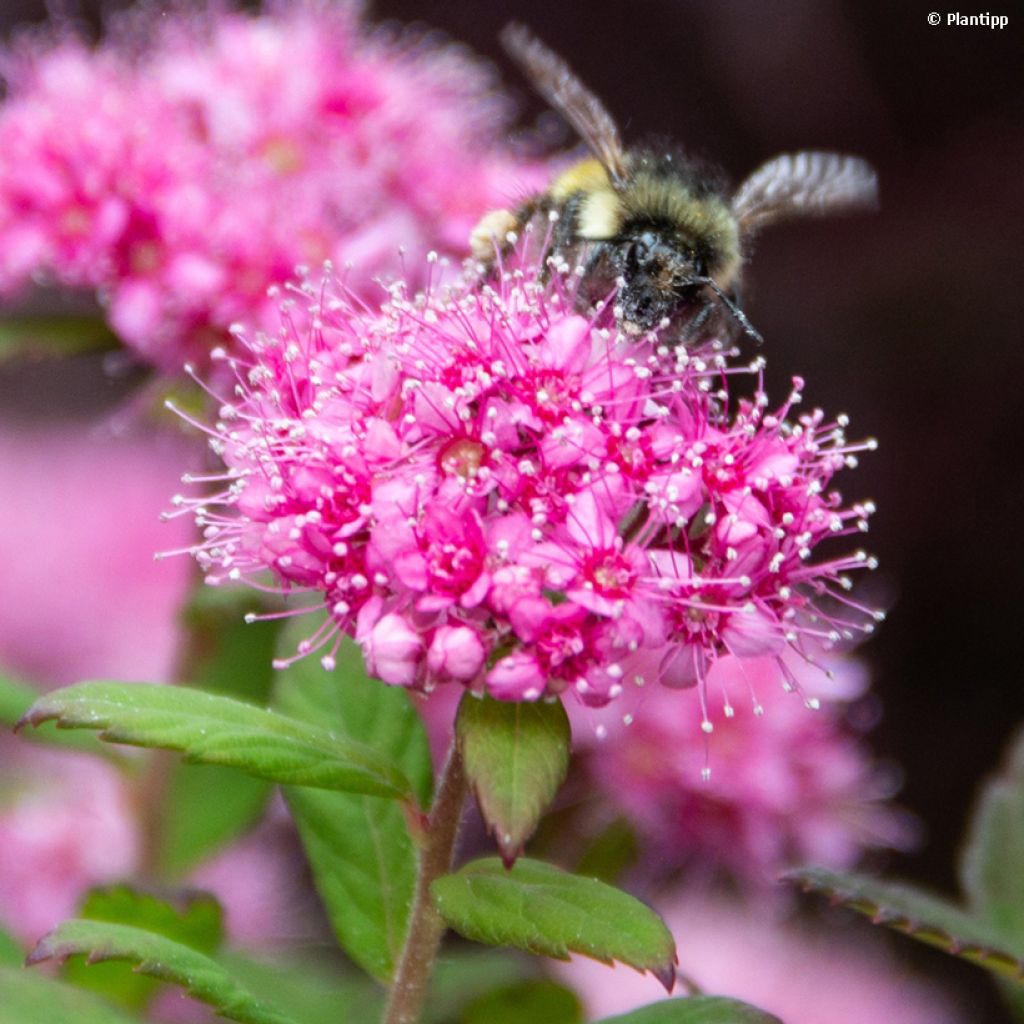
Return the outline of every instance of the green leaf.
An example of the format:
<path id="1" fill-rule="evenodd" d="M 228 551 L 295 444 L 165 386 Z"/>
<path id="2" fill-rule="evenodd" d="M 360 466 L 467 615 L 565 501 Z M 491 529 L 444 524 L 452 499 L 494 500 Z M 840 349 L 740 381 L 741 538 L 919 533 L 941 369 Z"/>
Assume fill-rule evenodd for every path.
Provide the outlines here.
<path id="1" fill-rule="evenodd" d="M 246 774 L 238 769 L 209 765 L 194 765 L 181 762 L 175 765 L 169 780 L 167 795 L 162 805 L 163 818 L 158 863 L 159 873 L 172 877 L 181 877 L 206 858 L 230 843 L 258 821 L 267 803 L 273 786 L 265 780 Z"/>
<path id="2" fill-rule="evenodd" d="M 271 792 L 271 784 L 235 768 L 177 762 L 170 773 L 159 829 L 158 868 L 163 875 L 181 876 L 251 827 L 259 819 Z M 199 689 L 264 704 L 268 698 L 274 673 L 272 662 L 279 623 L 274 621 L 245 622 L 243 616 L 252 600 L 233 593 L 225 600 L 225 592 L 203 587 L 184 613 L 193 646 L 199 653 L 188 682 Z M 219 600 L 209 600 L 211 593 Z"/>
<path id="3" fill-rule="evenodd" d="M 380 1018 L 383 1001 L 383 990 L 363 974 L 319 961 L 306 952 L 301 960 L 291 959 L 276 960 L 272 963 L 251 959 L 235 953 L 223 953 L 216 959 L 256 996 L 269 1000 L 301 1024 L 353 1024 L 376 1021 Z"/>
<path id="4" fill-rule="evenodd" d="M 578 998 L 572 991 L 550 980 L 533 979 L 503 986 L 480 997 L 469 1004 L 459 1018 L 459 1024 L 549 1024 L 583 1024 L 583 1010 Z"/>
<path id="5" fill-rule="evenodd" d="M 0 929 L 0 966 L 22 966 L 25 954 L 19 942 L 5 930 Z"/>
<path id="6" fill-rule="evenodd" d="M 941 897 L 902 883 L 889 882 L 863 875 L 834 872 L 818 868 L 808 868 L 789 872 L 784 877 L 808 890 L 825 894 L 835 903 L 841 904 L 869 917 L 874 923 L 886 926 L 1024 984 L 1024 950 L 1009 942 L 989 923 Z"/>
<path id="7" fill-rule="evenodd" d="M 776 1016 L 729 998 L 708 996 L 695 996 L 691 997 L 671 999 L 647 1005 L 625 1014 L 603 1019 L 596 1024 L 783 1024 Z"/>
<path id="8" fill-rule="evenodd" d="M 96 995 L 67 985 L 23 968 L 0 966 L 0 1024 L 139 1024 L 139 1018 L 127 1014 Z"/>
<path id="9" fill-rule="evenodd" d="M 537 963 L 534 959 L 504 950 L 494 950 L 467 944 L 444 948 L 437 962 L 423 1018 L 424 1024 L 449 1024 L 458 1017 L 462 1008 L 494 988 L 537 977 Z"/>
<path id="10" fill-rule="evenodd" d="M 102 319 L 96 316 L 65 314 L 50 316 L 21 315 L 17 316 L 4 316 L 0 321 L 0 364 L 18 358 L 56 358 L 91 352 L 107 351 L 119 347 L 118 339 Z"/>
<path id="11" fill-rule="evenodd" d="M 357 964 L 385 983 L 392 978 L 406 933 L 415 884 L 416 856 L 401 805 L 375 797 L 287 787 L 285 793 L 313 871 L 314 880 L 340 944 Z M 280 674 L 276 694 L 276 707 L 293 717 L 329 728 L 337 735 L 361 741 L 398 766 L 411 781 L 421 807 L 429 802 L 432 780 L 429 746 L 422 722 L 404 690 L 366 677 L 360 650 L 348 640 L 338 650 L 336 670 L 327 673 L 315 659 L 302 659 Z M 294 650 L 297 637 L 289 629 L 281 639 L 284 649 Z M 309 624 L 304 622 L 298 639 L 308 634 Z"/>
<path id="12" fill-rule="evenodd" d="M 1004 939 L 1018 949 L 1024 950 L 1024 733 L 1016 741 L 1008 766 L 1001 774 L 987 783 L 975 808 L 961 864 L 961 879 L 970 908 L 991 924 Z"/>
<path id="13" fill-rule="evenodd" d="M 40 696 L 39 690 L 0 672 L 0 727 L 13 728 Z M 91 735 L 60 732 L 52 725 L 48 724 L 26 735 L 27 739 L 44 745 L 55 746 L 96 754 L 122 763 L 125 759 Z"/>
<path id="14" fill-rule="evenodd" d="M 574 952 L 605 962 L 620 961 L 642 972 L 651 971 L 669 991 L 674 984 L 676 956 L 674 940 L 664 923 L 651 909 L 628 894 L 596 880 L 572 875 L 546 863 L 521 858 L 512 869 L 505 869 L 498 858 L 488 858 L 469 863 L 458 872 L 435 880 L 431 889 L 435 904 L 447 923 L 466 938 L 491 945 L 508 945 L 537 954 L 565 960 Z"/>
<path id="15" fill-rule="evenodd" d="M 961 863 L 961 880 L 969 906 L 976 915 L 991 924 L 1001 937 L 1015 949 L 1024 951 L 1024 731 L 1011 746 L 1008 762 L 1000 774 L 986 783 L 974 810 Z M 1004 982 L 1001 987 L 1018 1020 L 1024 1020 L 1024 991 L 1017 985 Z"/>
<path id="16" fill-rule="evenodd" d="M 159 894 L 126 884 L 90 889 L 82 902 L 80 917 L 89 920 L 128 924 L 171 938 L 201 952 L 214 952 L 224 939 L 223 914 L 220 904 L 212 894 L 193 889 L 161 890 Z"/>
<path id="17" fill-rule="evenodd" d="M 42 939 L 27 961 L 32 964 L 51 958 L 63 959 L 76 954 L 85 954 L 89 963 L 120 959 L 133 964 L 140 973 L 179 986 L 195 998 L 212 1006 L 221 1016 L 246 1024 L 295 1024 L 292 1020 L 244 988 L 218 963 L 196 950 L 158 934 L 122 924 L 74 919 L 63 923 Z"/>
<path id="18" fill-rule="evenodd" d="M 456 722 L 456 733 L 468 781 L 474 792 L 484 820 L 495 836 L 505 864 L 514 862 L 565 778 L 569 761 L 571 736 L 568 718 L 560 702 L 502 702 L 486 696 L 481 698 L 467 692 L 461 700 Z"/>
<path id="19" fill-rule="evenodd" d="M 272 781 L 406 799 L 411 793 L 411 785 L 392 762 L 371 748 L 300 721 L 232 699 L 177 686 L 122 683 L 88 682 L 57 690 L 38 699 L 18 724 L 35 724 L 55 718 L 60 727 L 96 729 L 107 741 L 182 751 L 188 761 L 228 765 Z"/>
<path id="20" fill-rule="evenodd" d="M 80 912 L 82 919 L 128 924 L 161 935 L 203 952 L 213 952 L 223 939 L 222 913 L 219 904 L 211 895 L 195 891 L 167 893 L 166 898 L 125 885 L 92 889 L 85 897 Z M 112 962 L 88 966 L 82 957 L 70 957 L 64 966 L 64 975 L 67 980 L 96 992 L 129 1009 L 138 1009 L 146 1005 L 157 989 L 159 982 L 133 971 L 127 963 Z"/>
<path id="21" fill-rule="evenodd" d="M 575 873 L 597 878 L 610 884 L 614 884 L 627 868 L 637 861 L 639 854 L 639 841 L 630 823 L 622 817 L 613 820 L 584 850 L 575 867 Z"/>

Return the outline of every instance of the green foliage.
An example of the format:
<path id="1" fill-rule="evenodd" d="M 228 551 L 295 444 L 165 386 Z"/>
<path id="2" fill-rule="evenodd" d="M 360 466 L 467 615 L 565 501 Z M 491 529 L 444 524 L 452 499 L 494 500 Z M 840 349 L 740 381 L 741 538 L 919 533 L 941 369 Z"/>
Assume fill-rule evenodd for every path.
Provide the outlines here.
<path id="1" fill-rule="evenodd" d="M 139 1024 L 139 1019 L 111 1006 L 107 1001 L 93 994 L 19 967 L 0 966 L 0 1024 Z"/>
<path id="2" fill-rule="evenodd" d="M 39 691 L 5 674 L 0 671 L 0 727 L 13 728 L 40 696 Z M 87 734 L 60 732 L 52 725 L 46 725 L 26 734 L 26 738 L 34 742 L 51 746 L 56 746 L 101 755 L 109 759 L 120 760 L 116 752 L 92 736 Z"/>
<path id="3" fill-rule="evenodd" d="M 99 316 L 67 314 L 63 315 L 5 315 L 0 321 L 0 364 L 16 359 L 58 358 L 93 352 L 109 351 L 119 346 L 118 339 Z"/>
<path id="4" fill-rule="evenodd" d="M 1024 733 L 1021 733 L 1011 748 L 1007 763 L 1000 774 L 987 782 L 975 807 L 961 864 L 961 881 L 971 910 L 994 929 L 1014 950 L 1024 952 Z M 1007 983 L 1002 987 L 1019 1020 L 1024 1020 L 1024 993 L 1020 986 Z"/>
<path id="5" fill-rule="evenodd" d="M 676 957 L 674 941 L 665 924 L 652 910 L 632 896 L 596 880 L 568 874 L 551 865 L 521 858 L 512 869 L 506 869 L 496 857 L 471 862 L 456 873 L 435 880 L 431 890 L 434 902 L 448 925 L 467 938 L 490 945 L 508 945 L 536 954 L 565 959 L 574 952 L 605 962 L 620 961 L 640 971 L 651 971 L 670 991 L 674 981 Z"/>
<path id="6" fill-rule="evenodd" d="M 549 1024 L 583 1024 L 583 1011 L 580 1002 L 572 991 L 550 980 L 532 979 L 500 987 L 472 1001 L 459 1017 L 459 1024 Z"/>
<path id="7" fill-rule="evenodd" d="M 216 900 L 208 894 L 184 890 L 172 895 L 156 895 L 124 885 L 93 889 L 87 893 L 80 910 L 82 919 L 131 925 L 169 938 L 202 952 L 213 952 L 223 939 L 222 911 Z M 120 1005 L 133 1010 L 143 1007 L 155 993 L 159 982 L 132 970 L 128 964 L 114 961 L 89 966 L 81 956 L 68 958 L 64 966 L 64 975 L 67 980 L 103 995 Z"/>
<path id="8" fill-rule="evenodd" d="M 624 818 L 619 817 L 614 820 L 587 846 L 575 867 L 576 873 L 595 878 L 612 884 L 637 860 L 639 853 L 639 841 L 630 823 Z"/>
<path id="9" fill-rule="evenodd" d="M 950 901 L 906 884 L 890 882 L 863 875 L 835 872 L 817 868 L 807 868 L 787 873 L 786 878 L 869 917 L 875 923 L 882 924 L 995 972 L 1024 984 L 1024 950 L 1004 938 L 995 927 Z"/>
<path id="10" fill-rule="evenodd" d="M 460 703 L 456 724 L 456 732 L 466 774 L 485 821 L 495 836 L 504 861 L 509 865 L 516 859 L 564 780 L 569 764 L 571 736 L 568 718 L 560 702 L 502 702 L 486 696 L 481 699 L 467 692 Z"/>
<path id="11" fill-rule="evenodd" d="M 597 1024 L 783 1024 L 776 1016 L 729 998 L 706 996 L 695 996 L 686 998 L 671 999 L 647 1005 L 623 1015 L 603 1019 Z"/>
<path id="12" fill-rule="evenodd" d="M 229 765 L 270 781 L 407 799 L 411 794 L 411 784 L 390 760 L 364 744 L 339 737 L 329 731 L 240 701 L 183 687 L 87 681 L 40 697 L 20 722 L 35 725 L 55 718 L 60 727 L 100 730 L 100 737 L 109 741 L 181 751 L 191 762 Z"/>
<path id="13" fill-rule="evenodd" d="M 153 932 L 124 924 L 74 919 L 63 923 L 42 939 L 30 956 L 28 963 L 36 963 L 52 958 L 60 960 L 78 954 L 85 955 L 87 963 L 115 960 L 128 962 L 144 975 L 179 986 L 195 998 L 212 1006 L 220 1015 L 243 1024 L 295 1024 L 292 1020 L 244 988 L 220 965 L 209 957 L 183 944 Z"/>
<path id="14" fill-rule="evenodd" d="M 250 828 L 260 817 L 272 789 L 271 783 L 234 768 L 178 762 L 172 770 L 162 807 L 158 868 L 162 874 L 178 878 Z"/>
<path id="15" fill-rule="evenodd" d="M 157 863 L 161 873 L 180 876 L 240 835 L 258 819 L 273 787 L 266 781 L 236 768 L 178 762 L 171 770 L 166 793 L 162 802 Z M 188 668 L 189 684 L 201 690 L 263 704 L 268 700 L 273 674 L 272 661 L 278 629 L 277 621 L 260 621 L 246 625 L 243 616 L 252 603 L 251 596 L 202 588 L 185 611 L 195 664 Z"/>
<path id="16" fill-rule="evenodd" d="M 337 963 L 325 963 L 306 953 L 302 959 L 286 958 L 269 962 L 253 959 L 234 953 L 225 953 L 216 958 L 233 976 L 256 996 L 272 1002 L 300 1024 L 353 1024 L 378 1021 L 383 1003 L 383 994 L 379 986 L 361 973 L 341 969 Z"/>
<path id="17" fill-rule="evenodd" d="M 986 784 L 975 808 L 961 865 L 961 878 L 970 908 L 987 921 L 1015 948 L 1024 950 L 1024 733 L 1017 740 L 1005 770 Z"/>
<path id="18" fill-rule="evenodd" d="M 423 1024 L 451 1024 L 458 1019 L 464 1007 L 496 988 L 537 977 L 537 963 L 534 959 L 506 950 L 495 950 L 475 945 L 460 944 L 445 948 L 437 962 L 423 1019 Z"/>
<path id="19" fill-rule="evenodd" d="M 391 980 L 406 934 L 416 877 L 416 856 L 401 805 L 379 797 L 288 787 L 284 791 L 310 861 L 316 884 L 340 944 L 356 963 L 381 981 Z M 401 769 L 411 782 L 416 799 L 422 807 L 429 802 L 432 784 L 431 753 L 422 723 L 405 690 L 366 678 L 361 653 L 355 644 L 348 640 L 339 649 L 336 669 L 329 673 L 313 658 L 302 659 L 280 674 L 275 706 L 292 717 L 328 728 L 336 735 L 361 742 Z M 282 637 L 282 647 L 292 650 L 311 625 L 304 621 L 297 637 L 291 629 Z"/>
<path id="20" fill-rule="evenodd" d="M 1012 746 L 1005 769 L 985 785 L 974 811 L 961 863 L 961 881 L 967 897 L 967 908 L 910 886 L 852 874 L 843 874 L 817 869 L 804 869 L 790 873 L 789 879 L 862 913 L 883 924 L 977 964 L 999 976 L 1000 985 L 1018 1020 L 1024 1021 L 1024 731 Z"/>
<path id="21" fill-rule="evenodd" d="M 220 905 L 213 895 L 198 890 L 182 889 L 175 891 L 163 890 L 158 894 L 124 884 L 91 889 L 86 895 L 81 906 L 80 917 L 90 920 L 128 924 L 164 935 L 202 952 L 214 952 L 224 939 L 223 914 Z"/>
<path id="22" fill-rule="evenodd" d="M 19 942 L 5 930 L 0 929 L 0 966 L 20 966 L 24 959 L 25 954 Z"/>

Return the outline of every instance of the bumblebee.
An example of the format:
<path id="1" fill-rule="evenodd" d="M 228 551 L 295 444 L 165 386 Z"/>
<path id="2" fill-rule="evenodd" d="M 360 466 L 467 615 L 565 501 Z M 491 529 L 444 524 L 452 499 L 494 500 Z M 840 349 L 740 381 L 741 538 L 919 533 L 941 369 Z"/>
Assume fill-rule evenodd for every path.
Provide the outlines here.
<path id="1" fill-rule="evenodd" d="M 546 192 L 531 197 L 517 209 L 492 211 L 475 227 L 470 240 L 472 254 L 490 273 L 529 224 L 545 244 L 544 259 L 553 257 L 577 270 L 580 280 L 576 301 L 585 311 L 614 293 L 613 313 L 620 330 L 635 336 L 660 327 L 668 339 L 688 344 L 719 333 L 731 338 L 738 330 L 760 339 L 737 303 L 741 271 L 752 238 L 764 227 L 788 216 L 819 215 L 873 207 L 877 204 L 877 179 L 870 165 L 856 157 L 824 152 L 804 152 L 776 157 L 757 169 L 729 196 L 720 179 L 669 145 L 655 144 L 625 150 L 613 117 L 560 58 L 522 26 L 512 24 L 502 32 L 502 42 L 547 102 L 569 122 L 589 149 L 591 155 L 558 174 Z"/>

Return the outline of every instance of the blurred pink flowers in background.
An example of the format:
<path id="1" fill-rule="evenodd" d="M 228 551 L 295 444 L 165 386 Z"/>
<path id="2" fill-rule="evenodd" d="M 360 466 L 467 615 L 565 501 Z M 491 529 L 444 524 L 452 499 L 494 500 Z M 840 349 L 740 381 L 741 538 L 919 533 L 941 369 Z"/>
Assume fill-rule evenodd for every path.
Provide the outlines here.
<path id="1" fill-rule="evenodd" d="M 0 432 L 0 476 L 4 481 L 4 499 L 0 509 L 0 559 L 9 596 L 0 613 L 0 668 L 43 688 L 89 678 L 170 683 L 180 640 L 179 614 L 193 574 L 185 559 L 154 561 L 154 552 L 165 546 L 187 544 L 192 534 L 187 522 L 160 523 L 167 494 L 194 456 L 183 436 L 140 430 L 128 437 L 112 437 L 107 424 L 87 422 L 57 426 L 7 421 Z M 83 754 L 46 750 L 6 736 L 0 743 L 0 923 L 29 944 L 74 911 L 87 888 L 133 877 L 140 867 L 141 821 L 137 777 L 129 778 L 111 764 Z M 247 839 L 202 866 L 194 881 L 214 889 L 226 904 L 228 925 L 234 939 L 254 945 L 294 930 L 294 886 L 286 884 L 294 869 L 273 825 L 265 825 L 258 839 Z"/>
<path id="2" fill-rule="evenodd" d="M 516 201 L 538 172 L 497 145 L 507 128 L 507 111 L 487 69 L 456 48 L 361 26 L 355 4 L 310 1 L 272 5 L 255 17 L 224 6 L 159 18 L 140 10 L 113 20 L 107 40 L 93 48 L 68 31 L 21 39 L 3 62 L 10 92 L 0 111 L 0 293 L 13 294 L 34 279 L 97 292 L 118 335 L 146 361 L 172 372 L 228 339 L 228 327 L 237 320 L 264 322 L 276 308 L 266 289 L 293 276 L 297 264 L 354 264 L 348 282 L 361 287 L 377 275 L 401 271 L 400 245 L 407 251 L 406 272 L 416 272 L 427 249 L 461 255 L 473 224 L 486 209 Z"/>
<path id="3" fill-rule="evenodd" d="M 756 887 L 772 884 L 786 866 L 814 864 L 836 868 L 852 868 L 866 848 L 881 846 L 904 848 L 913 843 L 917 832 L 911 817 L 885 804 L 896 788 L 896 778 L 872 761 L 870 752 L 844 720 L 845 707 L 865 694 L 869 682 L 865 668 L 852 658 L 829 658 L 830 675 L 788 652 L 782 656 L 802 689 L 820 698 L 820 708 L 813 711 L 780 685 L 778 667 L 769 659 L 719 658 L 708 674 L 709 691 L 721 695 L 729 712 L 715 710 L 709 734 L 696 706 L 680 703 L 661 687 L 634 690 L 604 714 L 571 705 L 576 745 L 590 751 L 591 774 L 602 796 L 637 829 L 643 841 L 646 863 L 693 873 L 715 868 Z"/>
<path id="4" fill-rule="evenodd" d="M 272 801 L 262 822 L 251 831 L 201 864 L 189 877 L 189 884 L 214 893 L 224 909 L 226 931 L 233 943 L 247 949 L 267 948 L 288 941 L 309 940 L 314 931 L 310 911 L 312 896 L 302 887 L 303 869 L 294 840 L 294 829 L 280 799 L 276 797 Z"/>
<path id="5" fill-rule="evenodd" d="M 8 596 L 0 615 L 0 669 L 24 677 L 42 688 L 92 678 L 169 681 L 178 643 L 177 614 L 190 580 L 187 566 L 153 562 L 154 550 L 176 537 L 182 542 L 189 533 L 179 525 L 163 527 L 158 519 L 167 489 L 179 475 L 188 448 L 173 435 L 116 438 L 94 423 L 44 427 L 7 420 L 0 432 L 0 476 L 4 481 L 4 499 L 0 508 L 0 557 Z M 46 930 L 73 913 L 84 889 L 133 874 L 140 846 L 130 790 L 116 768 L 85 755 L 45 751 L 10 738 L 2 743 L 3 778 L 0 787 L 0 920 L 26 942 L 38 939 Z"/>
<path id="6" fill-rule="evenodd" d="M 167 492 L 195 459 L 184 438 L 169 433 L 113 437 L 104 424 L 88 423 L 42 426 L 10 420 L 0 423 L 0 474 L 5 486 L 0 512 L 0 556 L 7 595 L 0 618 L 0 667 L 46 687 L 76 682 L 86 677 L 161 682 L 170 680 L 179 636 L 177 615 L 190 583 L 189 567 L 181 561 L 155 562 L 154 553 L 162 548 L 187 543 L 190 533 L 186 523 L 161 524 Z"/>
<path id="7" fill-rule="evenodd" d="M 116 768 L 91 756 L 44 751 L 5 736 L 0 744 L 3 774 L 0 784 L 0 924 L 28 945 L 35 942 L 49 929 L 75 912 L 82 894 L 90 886 L 130 877 L 138 865 L 140 846 L 129 790 Z"/>
<path id="8" fill-rule="evenodd" d="M 753 909 L 707 893 L 683 891 L 658 907 L 677 939 L 681 974 L 706 992 L 742 999 L 777 1016 L 787 1024 L 966 1024 L 968 1018 L 934 982 L 918 978 L 899 963 L 882 933 L 870 933 L 865 923 L 844 932 L 834 921 L 830 929 L 775 921 Z M 578 992 L 590 1019 L 622 1013 L 654 1001 L 663 995 L 654 980 L 621 967 L 608 967 L 580 957 L 569 964 L 554 966 L 558 978 Z"/>

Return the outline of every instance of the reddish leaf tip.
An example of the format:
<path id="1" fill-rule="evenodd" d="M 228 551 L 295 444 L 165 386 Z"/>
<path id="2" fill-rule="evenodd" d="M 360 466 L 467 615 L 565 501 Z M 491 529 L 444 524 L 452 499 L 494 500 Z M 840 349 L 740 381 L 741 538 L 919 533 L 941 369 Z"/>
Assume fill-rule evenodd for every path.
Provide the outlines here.
<path id="1" fill-rule="evenodd" d="M 674 963 L 650 969 L 654 976 L 663 986 L 670 995 L 673 991 L 677 977 L 675 964 Z"/>
<path id="2" fill-rule="evenodd" d="M 19 732 L 28 726 L 38 727 L 48 721 L 59 718 L 60 712 L 42 700 L 37 700 L 17 721 L 12 728 L 15 733 Z"/>
<path id="3" fill-rule="evenodd" d="M 30 967 L 50 959 L 54 957 L 54 950 L 49 944 L 46 937 L 43 937 L 26 957 L 24 962 L 26 967 Z"/>
<path id="4" fill-rule="evenodd" d="M 13 733 L 20 733 L 24 728 L 30 725 L 34 726 L 40 723 L 30 709 L 16 721 L 13 727 Z"/>
<path id="5" fill-rule="evenodd" d="M 514 866 L 517 859 L 523 852 L 523 847 L 520 845 L 513 848 L 504 846 L 499 840 L 498 846 L 501 859 L 504 866 L 507 870 L 511 870 Z"/>

